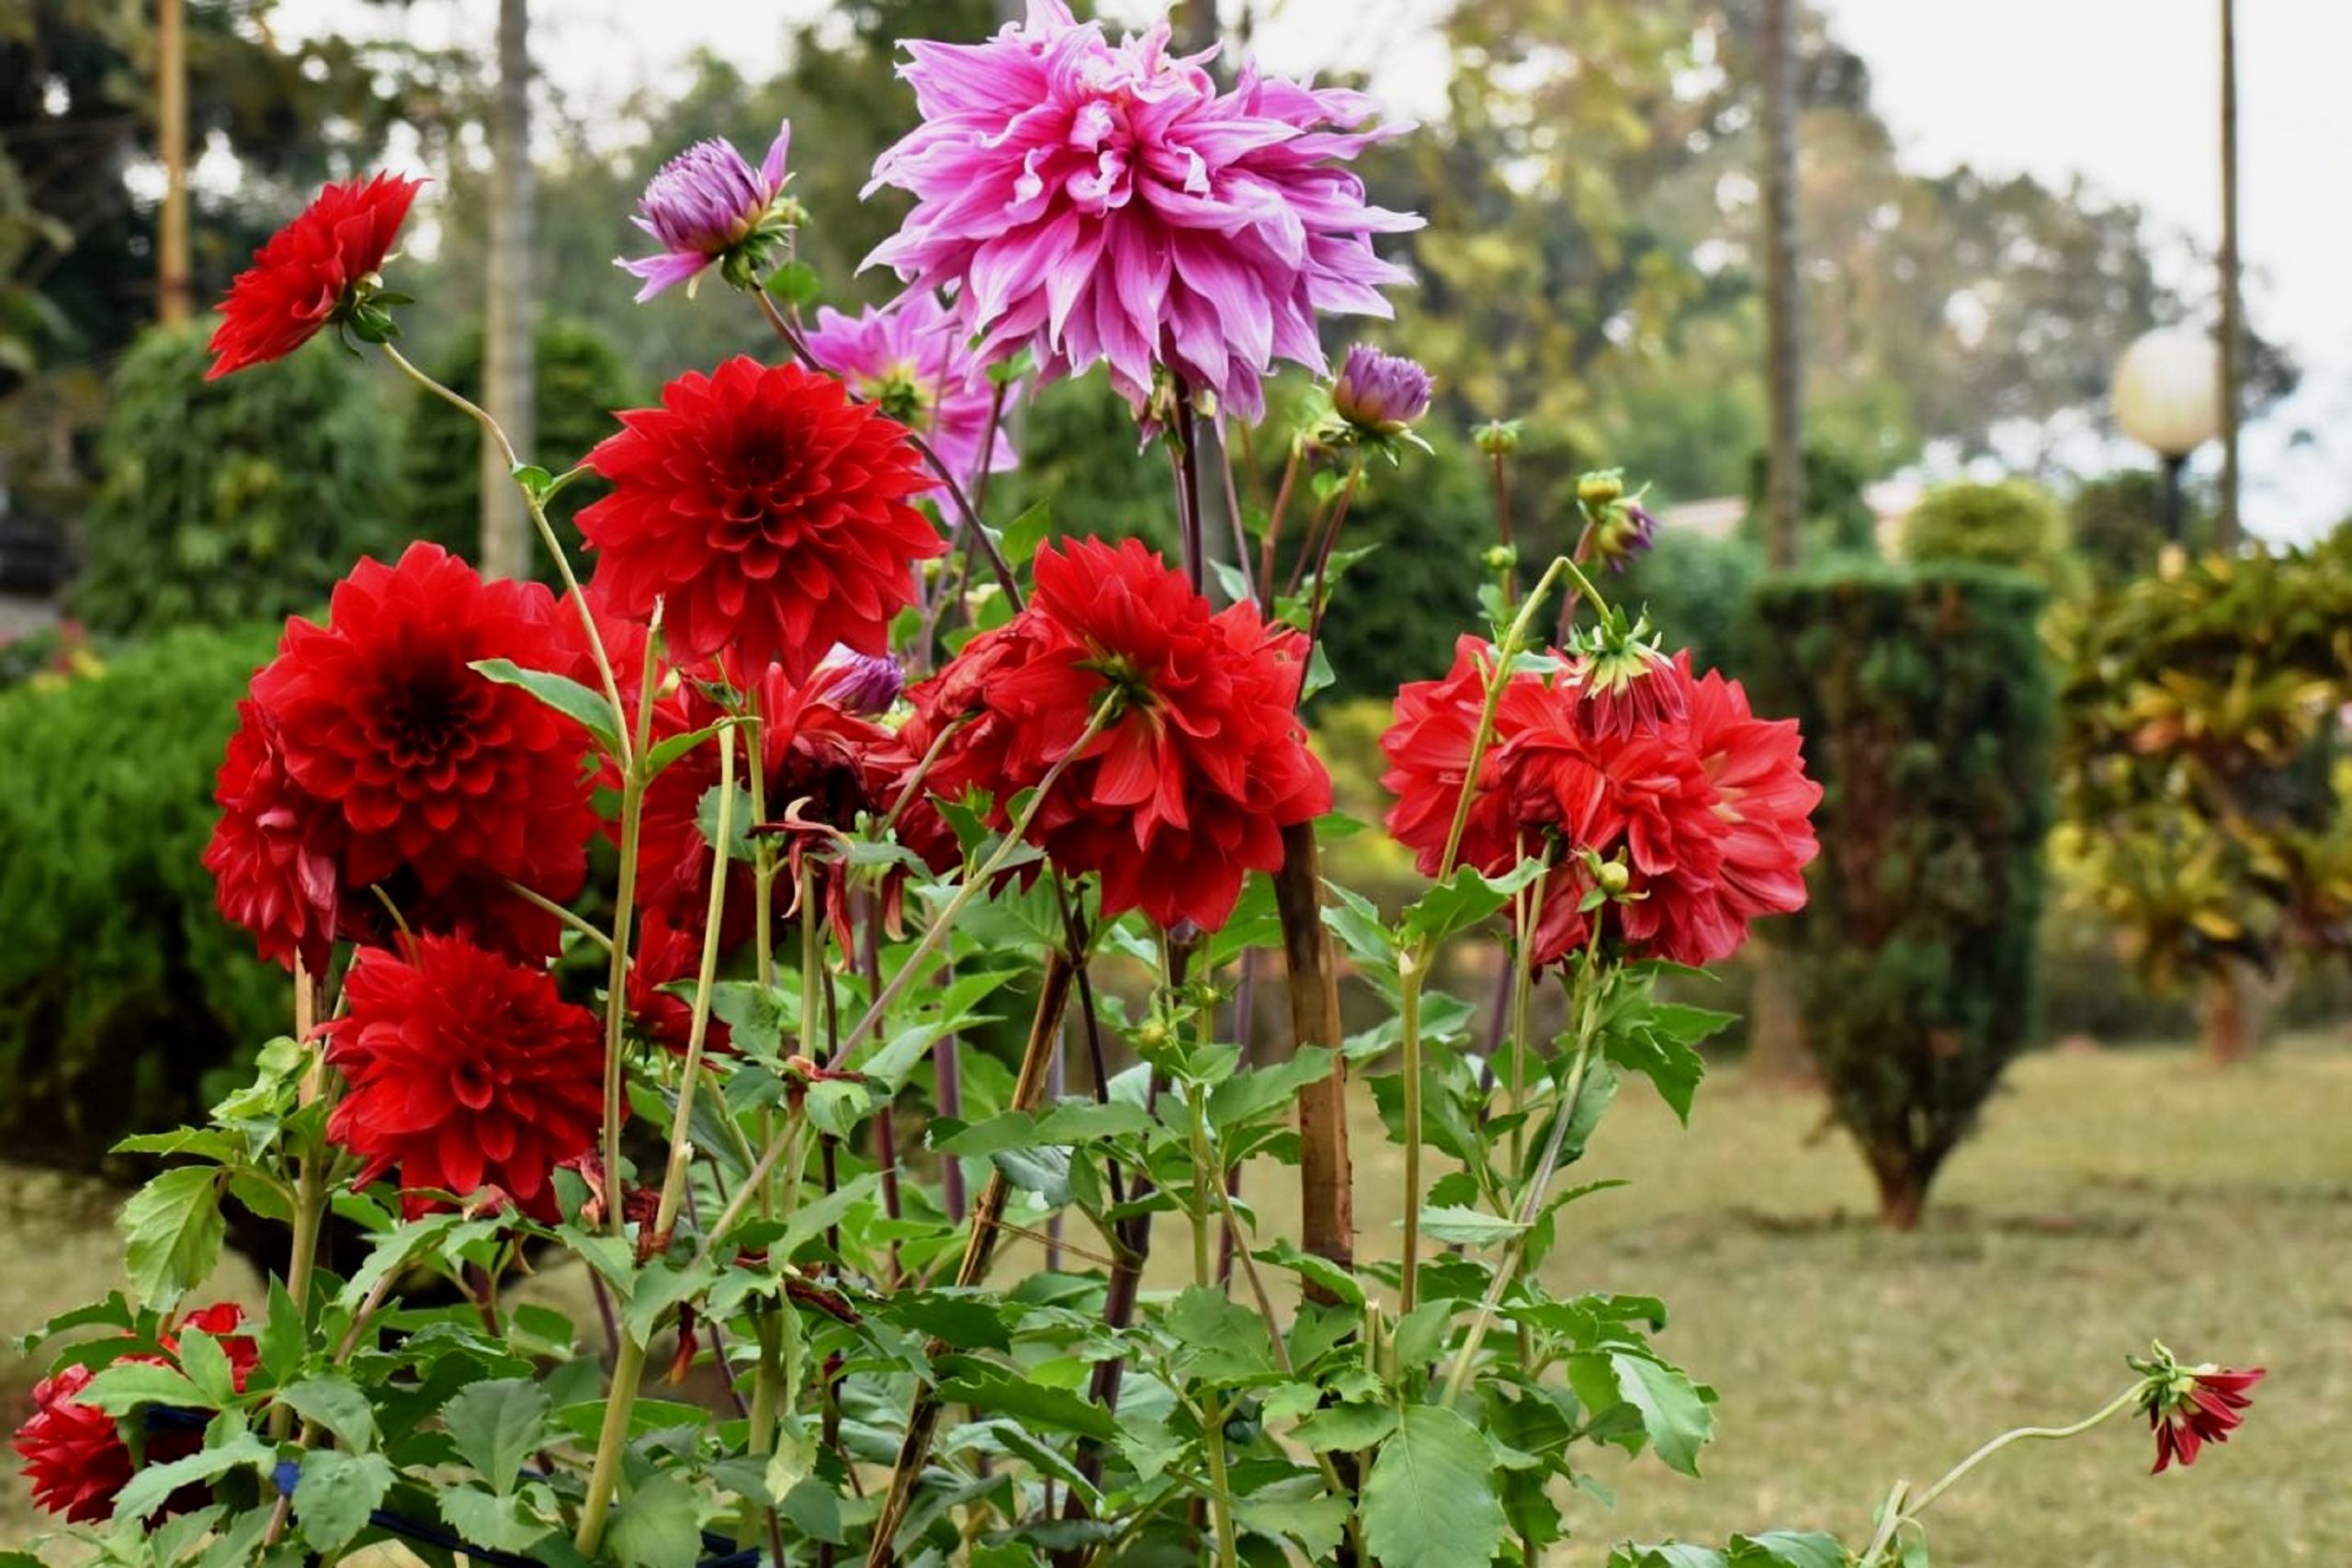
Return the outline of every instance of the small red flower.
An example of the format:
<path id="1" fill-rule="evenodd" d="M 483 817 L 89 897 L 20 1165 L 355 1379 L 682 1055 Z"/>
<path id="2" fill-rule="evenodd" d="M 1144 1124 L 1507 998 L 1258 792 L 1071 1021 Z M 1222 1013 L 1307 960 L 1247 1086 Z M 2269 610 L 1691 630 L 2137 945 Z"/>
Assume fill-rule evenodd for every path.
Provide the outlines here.
<path id="1" fill-rule="evenodd" d="M 549 974 L 520 966 L 453 938 L 425 935 L 407 960 L 378 948 L 361 951 L 345 983 L 346 1011 L 324 1026 L 329 1062 L 342 1070 L 350 1089 L 329 1119 L 328 1136 L 368 1162 L 358 1179 L 362 1186 L 397 1167 L 406 1211 L 413 1217 L 436 1206 L 424 1190 L 441 1190 L 463 1199 L 487 1186 L 498 1189 L 526 1213 L 550 1223 L 558 1216 L 551 1171 L 593 1147 L 601 1126 L 603 1049 L 596 1016 L 560 998 Z"/>
<path id="2" fill-rule="evenodd" d="M 275 730 L 272 831 L 301 837 L 299 853 L 267 839 L 258 845 L 308 872 L 328 852 L 339 856 L 342 934 L 367 938 L 385 929 L 371 885 L 381 885 L 413 930 L 459 931 L 515 957 L 543 957 L 554 952 L 557 923 L 503 886 L 511 878 L 560 903 L 576 895 L 585 877 L 585 842 L 595 821 L 582 761 L 589 744 L 582 729 L 520 688 L 493 682 L 469 666 L 496 658 L 530 669 L 572 670 L 577 640 L 556 633 L 554 600 L 538 584 L 483 581 L 471 567 L 432 544 L 415 543 L 391 567 L 364 558 L 332 594 L 329 626 L 289 621 L 277 658 L 254 679 L 253 696 Z M 216 838 L 217 867 L 247 911 L 264 917 L 277 908 L 246 891 L 267 870 L 237 806 Z M 247 920 L 267 952 L 289 942 L 284 920 Z M 318 814 L 279 802 L 279 795 L 307 796 Z"/>
<path id="3" fill-rule="evenodd" d="M 380 269 L 423 181 L 380 173 L 371 178 L 327 185 L 304 211 L 275 233 L 255 254 L 254 265 L 236 277 L 219 306 L 222 320 L 209 345 L 215 357 L 208 380 L 287 355 L 357 303 L 370 277 Z"/>
<path id="4" fill-rule="evenodd" d="M 2185 1467 L 2194 1463 L 2205 1443 L 2222 1444 L 2242 1422 L 2241 1412 L 2251 1405 L 2247 1392 L 2266 1375 L 2266 1369 L 2233 1370 L 2210 1366 L 2179 1370 L 2170 1379 L 2151 1383 L 2145 1406 L 2155 1438 L 2156 1459 L 2151 1473 L 2161 1473 L 2177 1459 Z"/>
<path id="5" fill-rule="evenodd" d="M 218 905 L 225 917 L 254 934 L 261 957 L 292 969 L 298 958 L 306 974 L 323 976 L 338 924 L 343 850 L 347 837 L 340 812 L 295 785 L 288 772 L 277 722 L 262 705 L 249 699 L 239 702 L 240 728 L 232 736 L 216 781 L 215 799 L 223 811 L 201 863 L 215 876 Z"/>
<path id="6" fill-rule="evenodd" d="M 1082 539 L 1046 548 L 1035 558 L 1035 599 L 1005 629 L 970 644 L 917 705 L 944 708 L 957 693 L 976 693 L 978 713 L 949 739 L 929 786 L 949 798 L 973 786 L 989 791 L 1001 826 L 1014 795 L 1035 788 L 1080 739 L 1098 707 L 1111 700 L 1111 718 L 1043 798 L 1031 835 L 1064 871 L 1098 874 L 1104 919 L 1138 907 L 1163 927 L 1186 919 L 1213 930 L 1228 917 L 1250 871 L 1275 871 L 1283 861 L 1280 829 L 1329 809 L 1329 779 L 1309 750 L 1294 705 L 1303 639 L 1288 628 L 1266 626 L 1252 605 L 1238 604 L 1218 614 L 1142 543 Z"/>
<path id="7" fill-rule="evenodd" d="M 695 929 L 674 926 L 660 911 L 649 909 L 644 916 L 629 971 L 626 997 L 629 1015 L 643 1036 L 668 1050 L 684 1054 L 690 1044 L 693 1008 L 688 998 L 669 988 L 674 983 L 697 978 L 703 941 Z M 706 1026 L 706 1049 L 724 1052 L 732 1048 L 729 1025 L 713 1016 Z"/>
<path id="8" fill-rule="evenodd" d="M 74 1523 L 101 1522 L 111 1516 L 116 1497 L 138 1467 L 114 1417 L 78 1399 L 96 1375 L 90 1367 L 74 1364 L 38 1382 L 33 1391 L 34 1414 L 16 1432 L 12 1447 L 25 1461 L 23 1472 L 37 1505 Z M 241 1306 L 222 1302 L 189 1314 L 181 1326 L 199 1328 L 219 1341 L 231 1364 L 235 1387 L 242 1391 L 259 1357 L 252 1337 L 236 1333 L 244 1319 Z M 148 1435 L 143 1446 L 147 1464 L 165 1463 L 196 1452 L 202 1441 L 200 1428 L 163 1428 Z M 208 1489 L 198 1484 L 179 1489 L 158 1514 L 187 1512 L 205 1504 Z M 162 1364 L 175 1361 L 178 1336 L 165 1333 L 161 1339 L 165 1357 L 135 1356 L 127 1360 Z"/>
<path id="9" fill-rule="evenodd" d="M 885 651 L 889 621 L 915 597 L 914 564 L 944 549 L 932 524 L 908 502 L 928 481 L 903 427 L 852 399 L 841 381 L 795 366 L 769 367 L 738 356 L 709 376 L 688 372 L 664 387 L 662 406 L 622 412 L 623 429 L 590 452 L 586 464 L 613 483 L 613 492 L 582 511 L 578 525 L 598 558 L 596 590 L 618 613 L 645 621 L 661 601 L 667 647 L 685 665 L 729 651 L 752 669 L 781 663 L 790 680 L 802 681 L 838 642 L 861 654 Z"/>

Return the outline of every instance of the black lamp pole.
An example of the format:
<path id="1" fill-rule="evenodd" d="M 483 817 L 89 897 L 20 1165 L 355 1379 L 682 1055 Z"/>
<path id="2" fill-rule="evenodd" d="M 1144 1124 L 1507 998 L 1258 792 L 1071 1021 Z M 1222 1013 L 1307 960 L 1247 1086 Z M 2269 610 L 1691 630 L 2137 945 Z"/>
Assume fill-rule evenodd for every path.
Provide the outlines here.
<path id="1" fill-rule="evenodd" d="M 2183 542 L 2185 529 L 2183 491 L 2183 475 L 2188 454 L 2165 453 L 2161 455 L 2163 473 L 2162 521 L 2166 541 L 2177 545 Z"/>

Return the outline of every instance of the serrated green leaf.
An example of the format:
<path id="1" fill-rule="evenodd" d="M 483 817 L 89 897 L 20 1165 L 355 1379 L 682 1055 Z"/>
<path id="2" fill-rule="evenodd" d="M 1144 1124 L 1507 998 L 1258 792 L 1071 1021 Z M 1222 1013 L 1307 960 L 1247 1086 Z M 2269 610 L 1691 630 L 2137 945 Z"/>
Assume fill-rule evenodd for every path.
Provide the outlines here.
<path id="1" fill-rule="evenodd" d="M 694 1490 L 669 1475 L 659 1475 L 630 1493 L 613 1516 L 605 1543 L 616 1558 L 629 1568 L 695 1568 L 701 1548 L 699 1504 Z"/>
<path id="2" fill-rule="evenodd" d="M 582 725 L 606 753 L 619 755 L 612 706 L 600 695 L 576 682 L 553 672 L 525 669 L 503 658 L 475 660 L 469 667 L 493 682 L 519 688 L 556 712 Z"/>
<path id="3" fill-rule="evenodd" d="M 205 1282 L 217 1264 L 226 1229 L 218 1202 L 218 1169 L 193 1165 L 164 1171 L 130 1198 L 120 1212 L 119 1224 L 127 1241 L 126 1269 L 143 1302 L 160 1311 L 170 1312 L 188 1292 Z"/>
<path id="4" fill-rule="evenodd" d="M 1041 500 L 1029 506 L 1006 525 L 1000 536 L 1000 548 L 1009 565 L 1017 570 L 1029 563 L 1051 531 L 1052 522 L 1050 502 Z"/>
<path id="5" fill-rule="evenodd" d="M 150 1362 L 123 1361 L 99 1370 L 75 1400 L 111 1416 L 121 1416 L 141 1405 L 155 1404 L 177 1407 L 201 1407 L 205 1402 L 204 1394 L 189 1378 L 176 1368 Z"/>
<path id="6" fill-rule="evenodd" d="M 113 1517 L 119 1522 L 143 1519 L 157 1510 L 181 1486 L 214 1479 L 240 1468 L 257 1467 L 266 1470 L 275 1464 L 276 1448 L 247 1432 L 220 1445 L 207 1447 L 181 1459 L 159 1465 L 150 1465 L 135 1473 L 116 1496 Z"/>
<path id="7" fill-rule="evenodd" d="M 1620 1544 L 1612 1551 L 1606 1568 L 1727 1568 L 1725 1556 L 1719 1550 L 1681 1542 L 1668 1542 L 1652 1545 Z"/>
<path id="8" fill-rule="evenodd" d="M 944 1401 L 968 1404 L 983 1414 L 1003 1415 L 1035 1427 L 1040 1426 L 1110 1441 L 1119 1434 L 1114 1417 L 1100 1405 L 1069 1390 L 1056 1387 L 993 1367 L 974 1366 L 941 1382 L 938 1392 Z"/>
<path id="9" fill-rule="evenodd" d="M 1498 914 L 1519 890 L 1529 885 L 1543 868 L 1540 862 L 1523 862 L 1501 877 L 1488 878 L 1469 866 L 1460 867 L 1447 882 L 1437 885 L 1405 910 L 1398 925 L 1405 942 L 1438 943 Z"/>
<path id="10" fill-rule="evenodd" d="M 1325 1047 L 1301 1045 L 1289 1059 L 1272 1065 L 1238 1071 L 1212 1089 L 1206 1108 L 1213 1125 L 1230 1131 L 1274 1108 L 1291 1106 L 1303 1087 L 1329 1077 L 1334 1053 Z"/>
<path id="11" fill-rule="evenodd" d="M 1320 1563 L 1334 1561 L 1344 1532 L 1349 1510 L 1347 1501 L 1318 1489 L 1307 1490 L 1284 1483 L 1280 1490 L 1269 1488 L 1235 1500 L 1236 1517 L 1244 1528 L 1268 1537 L 1287 1538 L 1296 1543 L 1309 1562 Z"/>
<path id="12" fill-rule="evenodd" d="M 1010 1349 L 1011 1338 L 1002 1311 L 984 1296 L 958 1292 L 902 1290 L 876 1302 L 873 1311 L 887 1321 L 960 1350 Z"/>
<path id="13" fill-rule="evenodd" d="M 347 1448 L 362 1453 L 372 1448 L 377 1437 L 373 1410 L 367 1396 L 354 1382 L 340 1373 L 333 1371 L 308 1376 L 277 1393 L 277 1400 L 333 1434 Z"/>
<path id="14" fill-rule="evenodd" d="M 1297 1427 L 1295 1436 L 1315 1451 L 1342 1450 L 1356 1451 L 1372 1448 L 1388 1436 L 1398 1425 L 1397 1410 L 1390 1405 L 1343 1404 L 1320 1408 Z"/>
<path id="15" fill-rule="evenodd" d="M 1571 1385 L 1589 1408 L 1599 1415 L 1619 1403 L 1631 1406 L 1639 1416 L 1644 1432 L 1664 1463 L 1681 1473 L 1697 1477 L 1699 1450 L 1713 1435 L 1713 1412 L 1709 1401 L 1683 1372 L 1649 1357 L 1631 1351 L 1611 1349 L 1574 1354 L 1567 1362 Z"/>
<path id="16" fill-rule="evenodd" d="M 1489 1568 L 1508 1521 L 1495 1489 L 1493 1453 L 1485 1437 L 1460 1414 L 1437 1405 L 1412 1405 L 1402 1411 L 1397 1430 L 1382 1446 L 1366 1477 L 1361 1500 L 1366 1550 L 1385 1568 Z"/>
<path id="17" fill-rule="evenodd" d="M 190 1327 L 179 1334 L 176 1354 L 181 1369 L 199 1392 L 202 1404 L 216 1409 L 235 1404 L 238 1391 L 232 1366 L 225 1350 L 210 1334 Z"/>
<path id="18" fill-rule="evenodd" d="M 1421 1235 L 1446 1245 L 1482 1247 L 1510 1241 L 1528 1228 L 1518 1222 L 1467 1207 L 1444 1206 L 1425 1208 L 1420 1215 Z"/>
<path id="19" fill-rule="evenodd" d="M 1195 1286 L 1182 1292 L 1168 1307 L 1161 1326 L 1183 1348 L 1177 1362 L 1185 1374 L 1219 1383 L 1231 1383 L 1271 1375 L 1277 1370 L 1263 1319 L 1213 1288 Z"/>
<path id="20" fill-rule="evenodd" d="M 662 1314 L 707 1289 L 717 1280 L 718 1270 L 712 1265 L 680 1269 L 658 1258 L 643 1269 L 626 1303 L 625 1314 L 628 1335 L 641 1346 L 650 1340 Z"/>
<path id="21" fill-rule="evenodd" d="M 545 1389 L 523 1378 L 478 1382 L 459 1392 L 442 1407 L 442 1418 L 458 1450 L 499 1496 L 513 1492 L 525 1461 L 549 1438 L 550 1399 Z"/>
<path id="22" fill-rule="evenodd" d="M 437 1501 L 444 1522 L 475 1546 L 508 1552 L 521 1552 L 534 1546 L 549 1532 L 548 1525 L 527 1515 L 522 1497 L 509 1495 L 494 1495 L 469 1484 L 441 1490 Z"/>
<path id="23" fill-rule="evenodd" d="M 1733 1535 L 1727 1542 L 1729 1568 L 1845 1568 L 1849 1555 L 1834 1538 L 1823 1533 L 1780 1530 L 1755 1536 Z"/>
<path id="24" fill-rule="evenodd" d="M 304 1455 L 291 1506 L 306 1542 L 322 1551 L 334 1551 L 351 1540 L 368 1525 L 370 1513 L 380 1506 L 394 1479 L 394 1468 L 381 1453 L 350 1453 L 331 1450 L 315 1450 Z"/>

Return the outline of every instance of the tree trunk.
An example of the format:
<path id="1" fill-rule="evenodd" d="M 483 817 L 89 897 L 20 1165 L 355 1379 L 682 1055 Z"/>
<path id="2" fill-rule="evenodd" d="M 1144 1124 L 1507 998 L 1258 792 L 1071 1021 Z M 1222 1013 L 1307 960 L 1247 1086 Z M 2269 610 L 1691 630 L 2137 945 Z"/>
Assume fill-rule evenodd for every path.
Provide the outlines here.
<path id="1" fill-rule="evenodd" d="M 514 450 L 527 462 L 535 443 L 534 294 L 532 274 L 534 172 L 531 158 L 527 0 L 500 0 L 497 41 L 499 81 L 492 119 L 493 163 L 486 269 L 483 406 L 503 427 Z M 532 526 L 503 453 L 485 433 L 481 446 L 480 565 L 487 577 L 517 578 L 530 574 Z"/>
<path id="2" fill-rule="evenodd" d="M 2252 1036 L 2245 1003 L 2249 977 L 2245 965 L 2233 963 L 2214 972 L 2207 978 L 2203 1010 L 2203 1047 L 2208 1063 L 2217 1066 L 2229 1066 L 2244 1060 L 2251 1051 Z"/>
<path id="3" fill-rule="evenodd" d="M 1929 1172 L 1914 1162 L 1898 1157 L 1890 1159 L 1873 1159 L 1872 1164 L 1879 1190 L 1881 1224 L 1887 1229 L 1907 1233 L 1919 1228 L 1928 1197 Z"/>
<path id="4" fill-rule="evenodd" d="M 2234 0 L 2222 0 L 2221 96 L 2222 243 L 2220 254 L 2221 317 L 2220 391 L 2223 466 L 2214 547 L 2224 553 L 2234 551 L 2239 538 L 2241 389 L 2244 333 L 2241 310 L 2237 196 L 2238 178 Z"/>
<path id="5" fill-rule="evenodd" d="M 193 313 L 187 175 L 187 64 L 184 0 L 160 0 L 156 15 L 157 128 L 159 155 L 165 179 L 157 241 L 158 320 L 166 326 L 187 321 Z"/>
<path id="6" fill-rule="evenodd" d="M 1778 571 L 1794 568 L 1800 556 L 1803 500 L 1800 360 L 1798 342 L 1795 118 L 1791 0 L 1764 0 L 1762 51 L 1766 157 L 1763 174 L 1763 235 L 1770 416 L 1765 521 L 1768 565 Z"/>

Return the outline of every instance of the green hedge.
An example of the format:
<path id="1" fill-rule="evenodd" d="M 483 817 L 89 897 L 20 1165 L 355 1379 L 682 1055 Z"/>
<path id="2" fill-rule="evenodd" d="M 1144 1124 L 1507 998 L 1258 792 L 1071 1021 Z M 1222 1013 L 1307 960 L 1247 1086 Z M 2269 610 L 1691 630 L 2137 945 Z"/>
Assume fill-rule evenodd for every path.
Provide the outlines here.
<path id="1" fill-rule="evenodd" d="M 83 535 L 84 570 L 71 595 L 74 611 L 95 633 L 147 635 L 188 623 L 221 626 L 296 613 L 320 602 L 359 554 L 385 549 L 390 539 L 400 432 L 364 367 L 332 341 L 315 342 L 277 365 L 207 382 L 209 357 L 202 327 L 153 330 L 127 355 L 112 377 L 96 452 L 102 481 Z"/>
<path id="2" fill-rule="evenodd" d="M 1971 564 L 2016 569 L 2057 595 L 2072 593 L 2086 586 L 2087 573 L 2075 547 L 2067 519 L 2046 489 L 2014 477 L 1996 483 L 1955 482 L 1930 491 L 1903 521 L 1900 538 L 1901 558 L 1917 566 Z"/>
<path id="3" fill-rule="evenodd" d="M 1752 594 L 1744 626 L 1744 669 L 1759 711 L 1800 719 L 1809 768 L 1827 791 L 1816 818 L 1822 842 L 1806 911 L 1781 925 L 1774 951 L 1790 954 L 1811 1046 L 1840 1122 L 1856 1139 L 1880 1184 L 1883 1213 L 1892 1224 L 1915 1224 L 1936 1170 L 1969 1129 L 2004 1067 L 2031 1033 L 2037 927 L 2045 890 L 2044 844 L 2052 821 L 2052 697 L 2036 629 L 2045 595 L 2029 580 L 1993 568 L 1947 567 L 1909 573 L 1891 570 L 1768 581 Z"/>
<path id="4" fill-rule="evenodd" d="M 250 939 L 216 914 L 210 878 L 199 862 L 212 827 L 211 783 L 250 675 L 274 647 L 270 629 L 251 625 L 227 630 L 179 629 L 120 658 L 100 674 L 0 693 L 0 755 L 7 758 L 8 788 L 0 791 L 0 1138 L 12 1152 L 93 1164 L 121 1132 L 169 1124 L 201 1109 L 209 1074 L 282 1028 L 291 992 L 279 971 L 256 960 Z"/>

